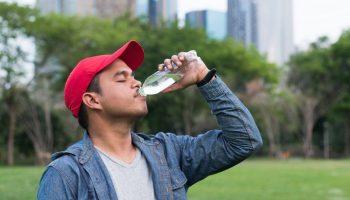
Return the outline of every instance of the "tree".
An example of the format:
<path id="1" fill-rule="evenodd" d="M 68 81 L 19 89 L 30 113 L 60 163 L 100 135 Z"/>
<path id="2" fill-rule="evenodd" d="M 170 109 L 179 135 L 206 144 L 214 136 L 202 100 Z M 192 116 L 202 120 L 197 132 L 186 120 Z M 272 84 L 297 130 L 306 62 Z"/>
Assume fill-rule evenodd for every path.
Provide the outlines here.
<path id="1" fill-rule="evenodd" d="M 330 117 L 337 120 L 343 124 L 342 129 L 344 133 L 344 139 L 343 137 L 344 145 L 344 156 L 350 156 L 350 117 L 349 113 L 350 109 L 350 64 L 349 60 L 350 56 L 350 30 L 343 32 L 338 41 L 333 44 L 330 49 L 330 56 L 333 62 L 332 63 L 333 67 L 331 72 L 330 70 L 330 75 L 332 76 L 332 80 L 337 86 L 338 97 L 339 95 L 338 101 L 333 104 L 332 108 L 332 112 L 330 113 Z"/>
<path id="2" fill-rule="evenodd" d="M 3 74 L 1 87 L 2 87 L 2 97 L 6 111 L 8 115 L 8 129 L 7 152 L 7 165 L 13 165 L 14 161 L 13 157 L 14 153 L 14 138 L 18 115 L 20 111 L 18 104 L 18 96 L 20 93 L 20 85 L 18 81 L 19 77 L 23 75 L 23 69 L 21 66 L 25 60 L 26 56 L 24 52 L 18 43 L 18 42 L 23 36 L 23 26 L 33 14 L 31 9 L 24 7 L 19 7 L 14 4 L 10 4 L 0 3 L 0 70 Z"/>
<path id="3" fill-rule="evenodd" d="M 275 65 L 269 63 L 252 47 L 246 48 L 242 45 L 232 40 L 218 41 L 209 39 L 203 30 L 192 29 L 188 27 L 180 28 L 177 23 L 164 25 L 160 27 L 153 27 L 139 19 L 130 19 L 127 15 L 114 19 L 103 19 L 92 17 L 65 16 L 56 14 L 44 15 L 36 15 L 33 9 L 33 14 L 29 15 L 22 20 L 11 22 L 11 27 L 19 29 L 28 37 L 32 38 L 36 44 L 35 71 L 34 78 L 30 83 L 24 96 L 24 101 L 19 101 L 24 109 L 19 119 L 21 125 L 32 142 L 39 163 L 44 163 L 47 156 L 53 149 L 57 148 L 56 138 L 59 131 L 64 132 L 65 138 L 71 132 L 76 131 L 77 123 L 65 109 L 62 96 L 63 86 L 68 75 L 78 61 L 85 57 L 101 54 L 111 53 L 128 40 L 135 39 L 141 43 L 145 50 L 145 60 L 143 66 L 137 70 L 136 79 L 143 80 L 157 69 L 157 64 L 172 55 L 181 51 L 196 50 L 210 68 L 216 67 L 219 74 L 238 95 L 245 94 L 245 84 L 251 80 L 260 79 L 263 83 L 263 88 L 268 88 L 277 83 L 278 70 Z M 197 98 L 200 92 L 193 87 L 174 93 L 149 97 L 149 115 L 135 125 L 135 129 L 147 132 L 166 131 L 173 131 L 179 133 L 194 134 L 215 127 L 215 120 L 208 116 L 210 112 L 203 98 Z M 6 4 L 2 9 L 1 16 L 9 20 L 14 13 L 21 13 L 21 8 Z M 62 128 L 59 124 L 61 120 L 73 125 Z"/>
<path id="4" fill-rule="evenodd" d="M 56 84 L 58 92 L 62 90 L 66 78 L 71 70 L 81 58 L 98 54 L 109 53 L 113 52 L 116 48 L 129 39 L 136 39 L 141 42 L 145 50 L 145 59 L 143 67 L 139 68 L 136 74 L 137 79 L 143 80 L 157 69 L 157 64 L 162 62 L 166 58 L 177 52 L 186 51 L 193 49 L 197 50 L 198 54 L 204 58 L 208 66 L 216 66 L 221 74 L 229 79 L 235 88 L 239 88 L 239 85 L 256 77 L 262 77 L 268 83 L 277 80 L 273 76 L 275 68 L 271 65 L 253 49 L 246 49 L 241 45 L 230 40 L 221 42 L 219 41 L 210 40 L 203 31 L 187 28 L 178 28 L 176 23 L 157 28 L 151 27 L 147 24 L 136 19 L 130 19 L 126 16 L 112 20 L 105 20 L 91 17 L 85 18 L 61 16 L 59 15 L 50 15 L 39 18 L 29 32 L 35 39 L 39 53 L 43 59 L 47 57 L 54 57 L 57 64 L 61 67 L 58 74 L 60 76 L 52 79 L 57 80 Z M 199 113 L 203 114 L 203 108 L 206 108 L 205 103 L 194 96 L 195 90 L 191 88 L 175 94 L 159 95 L 151 98 L 149 106 L 150 113 L 146 120 L 137 124 L 136 129 L 140 129 L 140 127 L 151 128 L 151 132 L 166 128 L 170 131 L 185 132 L 189 133 L 193 132 L 194 124 L 198 122 L 192 113 Z M 152 115 L 159 109 L 168 114 L 167 118 Z M 236 80 L 236 84 L 233 84 L 232 80 Z M 215 52 L 210 50 L 215 48 Z M 169 108 L 169 104 L 174 105 Z M 182 120 L 178 119 L 180 115 Z"/>
<path id="5" fill-rule="evenodd" d="M 332 104 L 337 102 L 341 93 L 344 89 L 343 81 L 339 81 L 338 77 L 342 73 L 334 73 L 337 71 L 333 61 L 329 43 L 327 37 L 320 37 L 318 41 L 310 45 L 310 49 L 304 52 L 300 52 L 292 56 L 290 63 L 290 70 L 288 76 L 288 84 L 299 100 L 299 106 L 303 121 L 304 129 L 304 153 L 306 157 L 311 157 L 314 153 L 312 144 L 314 127 L 317 120 L 328 113 Z"/>
<path id="6" fill-rule="evenodd" d="M 282 158 L 283 156 L 282 138 L 283 134 L 290 134 L 299 126 L 298 120 L 298 116 L 296 110 L 296 102 L 292 94 L 285 88 L 285 89 L 281 91 L 275 90 L 270 91 L 266 90 L 256 91 L 257 92 L 252 91 L 248 92 L 246 98 L 248 98 L 248 105 L 250 105 L 255 115 L 255 118 L 258 124 L 262 134 L 267 136 L 268 142 L 266 143 L 268 146 L 268 152 L 269 156 L 278 158 Z"/>

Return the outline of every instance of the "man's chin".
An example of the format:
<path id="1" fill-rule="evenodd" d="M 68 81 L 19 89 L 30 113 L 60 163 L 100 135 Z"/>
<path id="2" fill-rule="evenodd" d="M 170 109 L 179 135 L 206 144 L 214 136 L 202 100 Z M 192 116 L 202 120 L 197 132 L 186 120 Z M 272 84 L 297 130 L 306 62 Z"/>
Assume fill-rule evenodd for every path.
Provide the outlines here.
<path id="1" fill-rule="evenodd" d="M 136 119 L 139 119 L 144 117 L 148 114 L 148 110 L 147 109 L 136 113 L 134 114 L 136 115 L 134 115 Z"/>
<path id="2" fill-rule="evenodd" d="M 140 110 L 127 111 L 120 113 L 122 112 L 118 112 L 112 113 L 111 111 L 108 115 L 112 118 L 120 119 L 121 118 L 129 119 L 133 120 L 137 120 L 144 117 L 148 114 L 148 108 Z"/>

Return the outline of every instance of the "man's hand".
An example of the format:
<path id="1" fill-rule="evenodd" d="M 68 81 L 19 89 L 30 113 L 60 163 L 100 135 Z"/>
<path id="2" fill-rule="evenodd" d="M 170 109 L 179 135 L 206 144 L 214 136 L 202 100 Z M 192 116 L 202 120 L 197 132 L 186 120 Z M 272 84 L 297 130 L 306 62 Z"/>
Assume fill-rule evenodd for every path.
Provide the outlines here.
<path id="1" fill-rule="evenodd" d="M 170 59 L 165 59 L 163 64 L 159 64 L 158 68 L 159 72 L 165 69 L 165 67 L 171 71 L 178 70 L 180 70 L 183 75 L 182 79 L 172 85 L 164 90 L 163 93 L 167 93 L 176 90 L 188 87 L 189 86 L 197 83 L 201 81 L 206 75 L 209 71 L 207 67 L 201 59 L 193 61 L 186 61 L 185 56 L 185 52 L 181 52 L 177 55 L 173 55 Z"/>

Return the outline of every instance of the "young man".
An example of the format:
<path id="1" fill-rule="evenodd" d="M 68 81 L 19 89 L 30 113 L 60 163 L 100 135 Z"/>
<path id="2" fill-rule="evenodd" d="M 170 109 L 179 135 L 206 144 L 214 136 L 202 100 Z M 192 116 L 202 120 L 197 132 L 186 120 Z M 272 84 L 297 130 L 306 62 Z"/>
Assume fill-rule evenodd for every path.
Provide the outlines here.
<path id="1" fill-rule="evenodd" d="M 141 96 L 137 92 L 141 85 L 139 81 L 135 80 L 132 74 L 143 62 L 144 55 L 142 47 L 135 41 L 130 41 L 111 55 L 103 55 L 86 58 L 79 62 L 68 77 L 64 92 L 65 104 L 86 131 L 82 140 L 63 151 L 53 155 L 52 161 L 48 166 L 42 177 L 38 192 L 38 199 L 125 199 L 150 200 L 187 199 L 186 194 L 189 187 L 208 176 L 225 170 L 241 162 L 262 145 L 262 140 L 258 129 L 251 115 L 247 109 L 218 76 L 215 75 L 215 70 L 209 70 L 203 62 L 187 62 L 184 58 L 184 54 L 173 55 L 170 59 L 166 59 L 160 69 L 164 66 L 173 71 L 173 63 L 182 68 L 185 77 L 164 91 L 169 92 L 196 84 L 215 115 L 221 130 L 211 130 L 196 137 L 186 136 L 160 132 L 152 136 L 132 132 L 132 127 L 135 121 L 147 114 L 146 98 Z"/>

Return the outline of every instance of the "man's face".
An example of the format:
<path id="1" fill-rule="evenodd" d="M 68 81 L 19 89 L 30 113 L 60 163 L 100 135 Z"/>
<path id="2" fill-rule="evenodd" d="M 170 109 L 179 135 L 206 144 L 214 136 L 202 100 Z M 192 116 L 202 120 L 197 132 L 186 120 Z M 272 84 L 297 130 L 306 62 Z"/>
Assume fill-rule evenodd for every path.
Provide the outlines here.
<path id="1" fill-rule="evenodd" d="M 99 96 L 100 101 L 103 112 L 109 117 L 116 118 L 129 118 L 136 119 L 144 116 L 148 113 L 146 101 L 146 98 L 138 95 L 137 91 L 141 85 L 141 82 L 135 80 L 133 76 L 132 71 L 123 60 L 117 59 L 114 63 L 99 74 L 99 82 L 101 93 Z"/>

